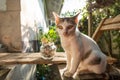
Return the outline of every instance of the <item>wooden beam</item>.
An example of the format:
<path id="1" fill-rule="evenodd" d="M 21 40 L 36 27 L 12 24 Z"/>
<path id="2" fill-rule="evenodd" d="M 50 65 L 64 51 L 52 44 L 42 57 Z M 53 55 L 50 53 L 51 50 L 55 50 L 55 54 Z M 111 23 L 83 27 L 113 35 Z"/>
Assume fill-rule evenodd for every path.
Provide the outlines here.
<path id="1" fill-rule="evenodd" d="M 100 30 L 104 31 L 107 30 L 119 30 L 120 28 L 120 21 L 119 23 L 115 23 L 114 25 L 114 23 L 109 25 L 103 25 Z"/>
<path id="2" fill-rule="evenodd" d="M 92 32 L 92 10 L 91 6 L 92 4 L 91 0 L 87 1 L 89 2 L 88 13 L 89 14 L 88 18 L 89 16 L 88 21 L 88 36 L 90 36 L 91 38 Z"/>
<path id="3" fill-rule="evenodd" d="M 116 21 L 112 22 L 110 21 L 108 22 L 109 19 L 106 19 L 106 20 L 103 25 L 103 26 L 107 25 L 116 24 L 120 24 L 120 21 L 118 21 L 114 22 Z"/>
<path id="4" fill-rule="evenodd" d="M 94 33 L 92 37 L 95 41 L 99 41 L 98 40 L 102 34 L 104 32 L 102 31 L 111 30 L 120 30 L 120 15 L 117 16 L 113 18 L 110 18 L 106 19 L 106 18 L 102 20 L 97 28 Z"/>
<path id="5" fill-rule="evenodd" d="M 0 80 L 5 80 L 5 76 L 6 77 L 10 70 L 11 69 L 1 69 L 0 72 Z"/>
<path id="6" fill-rule="evenodd" d="M 112 23 L 113 18 L 107 18 L 104 22 L 104 24 L 107 24 Z"/>
<path id="7" fill-rule="evenodd" d="M 49 69 L 50 69 L 48 73 L 44 75 L 47 75 L 45 80 L 62 80 L 61 75 L 59 71 L 58 65 L 54 64 L 50 65 L 48 65 Z"/>
<path id="8" fill-rule="evenodd" d="M 95 41 L 98 41 L 98 38 L 101 36 L 102 32 L 100 30 L 102 26 L 106 19 L 106 18 L 102 20 L 97 28 L 94 33 L 92 37 Z"/>
<path id="9" fill-rule="evenodd" d="M 53 64 L 66 63 L 66 57 L 64 52 L 57 52 L 55 56 L 52 60 L 45 60 L 41 58 L 41 54 L 39 53 L 0 53 L 0 65 L 5 65 L 20 64 L 48 64 L 52 63 Z"/>
<path id="10" fill-rule="evenodd" d="M 120 23 L 120 14 L 115 17 L 110 18 L 106 19 L 103 25 L 108 25 L 113 24 Z"/>
<path id="11" fill-rule="evenodd" d="M 66 56 L 64 52 L 56 52 L 55 57 L 51 60 L 45 60 L 41 58 L 41 53 L 0 53 L 0 65 L 6 65 L 21 64 L 55 64 L 66 63 Z M 107 62 L 111 64 L 117 61 L 116 59 L 109 57 L 107 57 Z"/>

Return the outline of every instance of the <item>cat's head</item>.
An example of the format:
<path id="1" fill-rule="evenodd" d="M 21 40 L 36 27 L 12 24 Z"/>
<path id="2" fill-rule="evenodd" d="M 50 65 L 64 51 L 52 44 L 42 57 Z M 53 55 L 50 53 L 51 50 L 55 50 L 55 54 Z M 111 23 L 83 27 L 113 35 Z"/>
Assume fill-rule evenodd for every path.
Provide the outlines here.
<path id="1" fill-rule="evenodd" d="M 54 11 L 53 14 L 55 19 L 55 23 L 57 27 L 58 28 L 56 28 L 60 36 L 68 37 L 69 36 L 73 36 L 71 35 L 75 34 L 76 26 L 78 22 L 78 15 L 80 14 L 75 15 L 77 16 L 70 17 L 66 17 L 62 18 L 58 16 L 58 13 L 57 15 Z"/>

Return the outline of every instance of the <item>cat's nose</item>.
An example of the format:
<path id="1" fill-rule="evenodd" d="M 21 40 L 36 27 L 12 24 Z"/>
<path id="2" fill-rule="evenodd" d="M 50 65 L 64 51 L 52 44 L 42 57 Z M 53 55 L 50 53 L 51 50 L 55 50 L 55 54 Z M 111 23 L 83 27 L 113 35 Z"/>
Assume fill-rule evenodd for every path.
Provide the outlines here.
<path id="1" fill-rule="evenodd" d="M 63 35 L 66 36 L 67 36 L 67 32 L 63 32 Z"/>

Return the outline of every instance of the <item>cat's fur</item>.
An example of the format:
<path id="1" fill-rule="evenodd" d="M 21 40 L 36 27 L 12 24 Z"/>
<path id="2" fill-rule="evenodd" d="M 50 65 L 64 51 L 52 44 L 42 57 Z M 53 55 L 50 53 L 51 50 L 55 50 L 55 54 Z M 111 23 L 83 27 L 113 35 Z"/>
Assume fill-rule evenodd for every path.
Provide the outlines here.
<path id="1" fill-rule="evenodd" d="M 64 49 L 67 56 L 67 61 L 66 70 L 64 72 L 64 76 L 71 77 L 76 73 L 77 74 L 81 71 L 87 70 L 94 73 L 99 74 L 104 73 L 106 69 L 106 56 L 103 54 L 98 46 L 95 41 L 86 35 L 81 33 L 81 32 L 78 31 L 76 26 L 78 22 L 77 17 L 79 16 L 77 15 L 73 17 L 70 17 L 60 18 L 57 14 L 53 12 L 54 18 L 55 16 L 55 21 L 57 28 L 56 28 L 61 40 L 61 42 L 63 49 Z"/>

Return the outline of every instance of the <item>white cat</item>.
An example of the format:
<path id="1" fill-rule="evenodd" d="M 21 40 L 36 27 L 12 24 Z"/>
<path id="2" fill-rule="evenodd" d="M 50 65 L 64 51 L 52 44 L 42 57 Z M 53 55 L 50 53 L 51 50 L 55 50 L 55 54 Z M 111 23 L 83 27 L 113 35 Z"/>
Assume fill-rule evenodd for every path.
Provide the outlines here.
<path id="1" fill-rule="evenodd" d="M 98 46 L 95 41 L 86 35 L 78 31 L 77 27 L 76 26 L 78 22 L 78 18 L 77 20 L 79 14 L 73 17 L 69 17 L 61 18 L 54 12 L 53 13 L 55 20 L 55 21 L 57 28 L 56 28 L 61 40 L 61 42 L 63 49 L 64 49 L 67 56 L 67 62 L 66 69 L 63 74 L 63 75 L 67 77 L 71 77 L 75 74 L 79 74 L 80 71 L 89 71 L 97 74 L 101 74 L 105 72 L 106 68 L 107 61 L 106 60 L 106 56 L 103 54 Z"/>

